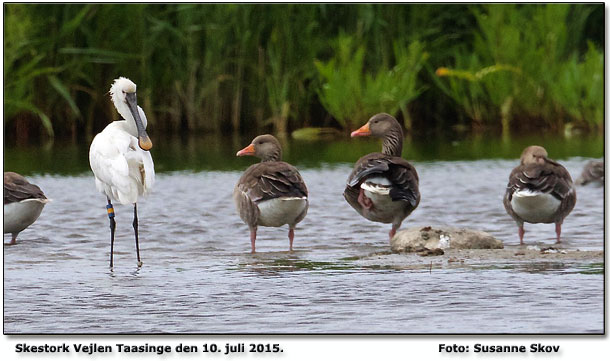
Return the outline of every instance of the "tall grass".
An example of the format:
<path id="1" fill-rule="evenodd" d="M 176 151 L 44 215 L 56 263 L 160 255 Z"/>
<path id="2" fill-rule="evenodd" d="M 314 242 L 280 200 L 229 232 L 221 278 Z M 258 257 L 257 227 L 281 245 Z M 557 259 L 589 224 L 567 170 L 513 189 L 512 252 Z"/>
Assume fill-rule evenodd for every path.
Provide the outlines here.
<path id="1" fill-rule="evenodd" d="M 584 41 L 583 30 L 594 8 L 567 4 L 558 4 L 523 6 L 511 4 L 487 5 L 474 11 L 478 26 L 472 50 L 462 50 L 455 53 L 453 68 L 438 67 L 436 74 L 446 80 L 437 79 L 437 85 L 467 113 L 474 127 L 502 123 L 503 131 L 508 132 L 512 126 L 521 127 L 531 121 L 556 130 L 561 129 L 567 122 L 577 122 L 585 126 L 602 124 L 603 96 L 602 92 L 603 52 L 591 42 L 585 55 L 580 52 L 580 44 Z"/>
<path id="2" fill-rule="evenodd" d="M 5 4 L 4 53 L 5 130 L 9 139 L 32 140 L 49 137 L 89 139 L 117 115 L 106 94 L 113 79 L 124 75 L 138 83 L 138 100 L 147 113 L 153 136 L 177 133 L 206 133 L 285 132 L 305 126 L 331 126 L 350 129 L 380 110 L 397 115 L 412 132 L 423 132 L 461 123 L 477 128 L 527 125 L 532 122 L 559 130 L 565 122 L 596 129 L 603 120 L 603 6 L 566 4 L 530 5 L 364 4 Z M 449 69 L 443 78 L 435 75 L 435 68 Z"/>
<path id="3" fill-rule="evenodd" d="M 418 73 L 428 56 L 420 42 L 414 41 L 406 47 L 398 42 L 394 43 L 394 58 L 396 64 L 392 67 L 381 66 L 374 72 L 365 70 L 365 48 L 353 37 L 343 34 L 336 39 L 336 55 L 327 62 L 316 61 L 315 65 L 322 78 L 322 87 L 317 91 L 321 101 L 324 106 L 335 118 L 343 128 L 352 129 L 354 125 L 364 123 L 373 113 L 386 112 L 396 116 L 400 110 L 405 120 L 406 129 L 411 129 L 411 121 L 407 108 L 408 103 L 416 98 L 424 89 L 416 83 Z"/>
<path id="4" fill-rule="evenodd" d="M 38 23 L 38 16 L 43 14 L 48 8 L 44 6 L 34 9 L 28 6 L 20 4 L 14 4 L 6 13 L 5 29 L 10 29 L 11 36 L 5 37 L 4 48 L 4 74 L 5 78 L 4 89 L 5 119 L 11 119 L 18 123 L 17 128 L 19 133 L 19 125 L 33 117 L 37 118 L 48 136 L 53 137 L 55 133 L 54 126 L 51 116 L 60 115 L 64 122 L 56 126 L 74 127 L 75 122 L 81 118 L 81 113 L 75 101 L 74 96 L 75 89 L 69 88 L 72 68 L 70 63 L 64 64 L 48 60 L 57 55 L 54 46 L 59 42 L 69 39 L 71 34 L 82 22 L 87 8 L 69 14 L 71 20 L 58 25 L 43 38 L 36 36 L 38 32 L 45 31 Z"/>

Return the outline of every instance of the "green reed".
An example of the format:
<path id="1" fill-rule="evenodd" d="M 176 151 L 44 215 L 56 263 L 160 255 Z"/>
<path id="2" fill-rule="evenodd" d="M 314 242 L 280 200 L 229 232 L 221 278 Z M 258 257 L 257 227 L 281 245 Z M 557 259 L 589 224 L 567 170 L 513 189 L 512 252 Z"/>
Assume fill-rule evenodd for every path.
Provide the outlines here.
<path id="1" fill-rule="evenodd" d="M 502 123 L 503 130 L 507 132 L 513 127 L 522 127 L 530 122 L 560 131 L 567 122 L 587 128 L 599 126 L 603 121 L 603 99 L 602 88 L 603 50 L 590 42 L 585 54 L 578 47 L 587 40 L 583 36 L 586 23 L 594 8 L 577 5 L 557 4 L 523 6 L 512 4 L 497 5 L 488 5 L 474 11 L 478 26 L 472 49 L 463 49 L 455 53 L 453 68 L 438 67 L 436 84 L 467 113 L 474 127 Z"/>
<path id="2" fill-rule="evenodd" d="M 4 53 L 5 132 L 9 141 L 34 142 L 54 137 L 86 141 L 117 116 L 106 94 L 114 77 L 127 76 L 138 84 L 138 102 L 145 109 L 153 138 L 171 134 L 285 132 L 304 127 L 333 127 L 346 130 L 362 123 L 374 113 L 382 111 L 395 114 L 410 131 L 424 133 L 462 124 L 474 128 L 507 128 L 535 124 L 560 131 L 566 125 L 599 130 L 603 121 L 603 6 L 566 4 L 531 5 L 429 4 L 40 4 L 5 4 Z M 443 67 L 450 71 L 440 78 L 435 70 Z"/>

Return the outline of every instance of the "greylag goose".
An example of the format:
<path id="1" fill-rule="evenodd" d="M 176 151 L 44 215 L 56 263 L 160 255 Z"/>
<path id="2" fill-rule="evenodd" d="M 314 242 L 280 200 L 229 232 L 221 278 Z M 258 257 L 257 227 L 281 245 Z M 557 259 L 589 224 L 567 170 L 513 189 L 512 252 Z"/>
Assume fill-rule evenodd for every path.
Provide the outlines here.
<path id="1" fill-rule="evenodd" d="M 351 137 L 362 136 L 373 136 L 383 139 L 382 153 L 371 153 L 360 158 L 356 163 L 352 172 L 347 181 L 344 196 L 348 203 L 361 215 L 370 221 L 393 224 L 389 236 L 391 240 L 405 218 L 418 206 L 421 197 L 418 186 L 418 174 L 413 166 L 401 157 L 403 140 L 403 131 L 397 120 L 389 114 L 381 113 L 374 116 L 362 127 L 351 133 Z"/>
<path id="2" fill-rule="evenodd" d="M 234 188 L 233 197 L 240 217 L 249 227 L 250 231 L 251 251 L 255 254 L 255 243 L 258 226 L 279 227 L 285 224 L 289 224 L 289 250 L 293 250 L 294 229 L 297 223 L 303 220 L 308 210 L 308 193 L 307 188 L 301 176 L 295 167 L 281 160 L 282 156 L 282 150 L 280 144 L 276 138 L 269 134 L 257 136 L 247 147 L 237 152 L 237 156 L 251 155 L 260 158 L 260 162 L 249 167 L 243 174 Z"/>
<path id="3" fill-rule="evenodd" d="M 4 233 L 12 233 L 12 238 L 10 244 L 15 244 L 18 234 L 37 220 L 44 207 L 49 201 L 41 189 L 37 186 L 28 182 L 26 178 L 14 172 L 4 172 Z"/>
<path id="4" fill-rule="evenodd" d="M 555 223 L 556 237 L 556 242 L 560 244 L 561 226 L 565 218 L 575 206 L 576 194 L 570 174 L 562 165 L 548 158 L 547 151 L 542 147 L 533 145 L 526 148 L 522 153 L 520 160 L 520 165 L 513 169 L 510 175 L 503 203 L 507 212 L 516 222 L 519 228 L 520 243 L 523 244 L 524 228 L 524 222 L 531 223 Z"/>
<path id="5" fill-rule="evenodd" d="M 107 202 L 107 213 L 109 218 L 111 238 L 110 257 L 110 267 L 113 267 L 113 250 L 115 230 L 116 226 L 114 209 L 112 201 L 117 201 L 122 204 L 133 204 L 134 209 L 132 225 L 134 229 L 138 268 L 142 265 L 140 257 L 139 247 L 137 205 L 138 197 L 150 192 L 154 183 L 155 177 L 153 160 L 149 151 L 152 147 L 152 143 L 146 132 L 147 119 L 142 109 L 137 105 L 136 94 L 136 85 L 129 79 L 121 77 L 114 81 L 109 91 L 113 104 L 123 119 L 109 124 L 103 131 L 96 135 L 91 144 L 89 155 L 90 166 L 94 174 L 96 187 L 98 191 L 106 196 Z"/>
<path id="6" fill-rule="evenodd" d="M 602 185 L 604 184 L 604 161 L 594 161 L 592 160 L 587 163 L 584 168 L 580 177 L 576 180 L 576 184 L 581 185 L 585 185 L 589 183 L 596 182 Z"/>

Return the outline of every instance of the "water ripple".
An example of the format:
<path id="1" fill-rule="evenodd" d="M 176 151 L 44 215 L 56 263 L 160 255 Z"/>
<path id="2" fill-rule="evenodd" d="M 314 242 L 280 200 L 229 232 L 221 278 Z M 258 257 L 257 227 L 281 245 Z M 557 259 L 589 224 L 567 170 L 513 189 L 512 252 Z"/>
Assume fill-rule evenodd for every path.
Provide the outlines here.
<path id="1" fill-rule="evenodd" d="M 288 253 L 287 228 L 259 228 L 256 255 L 249 254 L 249 232 L 234 210 L 230 193 L 241 172 L 174 172 L 159 175 L 154 193 L 139 205 L 141 251 L 144 267 L 137 268 L 130 207 L 116 205 L 117 223 L 114 270 L 108 270 L 109 234 L 104 197 L 96 192 L 91 175 L 73 177 L 51 176 L 30 177 L 53 199 L 35 224 L 20 235 L 19 245 L 4 247 L 5 333 L 223 332 L 348 332 L 352 333 L 537 332 L 601 332 L 603 328 L 603 264 L 531 263 L 506 264 L 501 267 L 449 265 L 428 270 L 426 259 L 417 266 L 406 267 L 385 262 L 405 256 L 388 253 L 387 226 L 363 220 L 343 199 L 342 190 L 351 165 L 341 164 L 301 171 L 310 191 L 310 209 L 307 218 L 296 228 L 295 253 Z M 505 241 L 507 247 L 518 246 L 517 227 L 503 209 L 501 197 L 514 161 L 415 162 L 421 181 L 422 204 L 402 226 L 452 225 L 482 229 Z M 588 187 L 578 188 L 578 202 L 563 226 L 564 247 L 600 251 L 603 246 L 603 188 Z M 526 243 L 551 245 L 554 237 L 554 225 L 526 225 Z M 575 176 L 585 160 L 577 158 L 563 162 Z M 364 256 L 368 263 L 358 262 Z"/>

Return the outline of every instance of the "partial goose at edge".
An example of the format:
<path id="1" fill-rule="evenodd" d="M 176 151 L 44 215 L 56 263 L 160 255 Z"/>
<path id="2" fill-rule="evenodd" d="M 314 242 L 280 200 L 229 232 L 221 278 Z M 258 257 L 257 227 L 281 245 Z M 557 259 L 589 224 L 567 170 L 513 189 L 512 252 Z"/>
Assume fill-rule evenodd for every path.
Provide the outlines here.
<path id="1" fill-rule="evenodd" d="M 16 244 L 17 235 L 36 221 L 40 215 L 45 205 L 50 201 L 38 186 L 28 182 L 26 178 L 19 174 L 14 172 L 4 172 L 4 233 L 10 233 L 12 237 L 10 244 Z"/>

